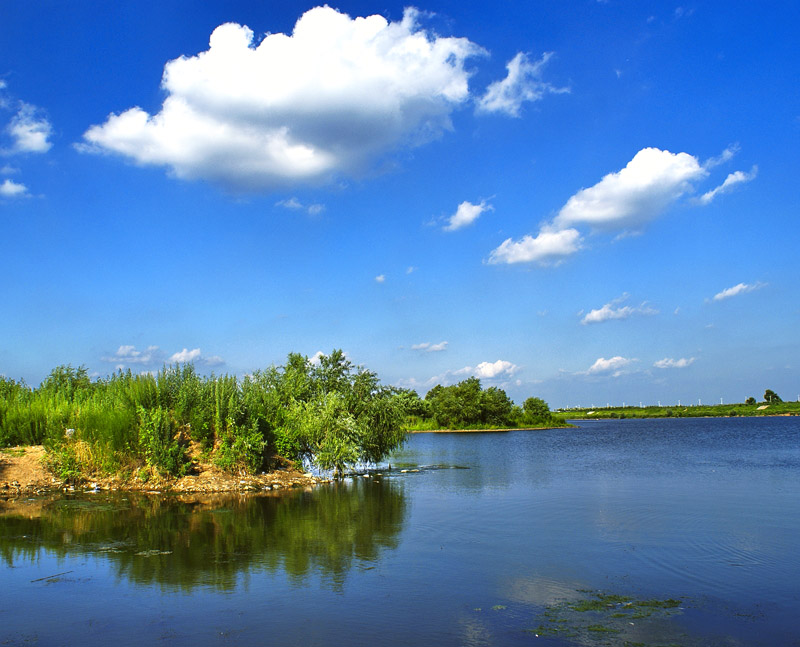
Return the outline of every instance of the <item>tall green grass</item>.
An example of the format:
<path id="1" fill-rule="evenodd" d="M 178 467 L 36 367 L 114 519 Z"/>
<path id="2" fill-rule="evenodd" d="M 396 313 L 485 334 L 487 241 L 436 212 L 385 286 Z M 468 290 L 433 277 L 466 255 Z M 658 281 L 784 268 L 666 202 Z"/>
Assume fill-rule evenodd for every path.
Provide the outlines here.
<path id="1" fill-rule="evenodd" d="M 346 464 L 362 460 L 375 461 L 402 442 L 403 404 L 392 389 L 381 387 L 374 373 L 352 366 L 338 350 L 314 364 L 302 355 L 290 354 L 285 366 L 258 371 L 241 380 L 229 375 L 199 375 L 192 364 L 165 366 L 155 375 L 135 375 L 128 369 L 91 382 L 84 367 L 59 366 L 36 388 L 0 376 L 0 445 L 45 444 L 53 471 L 71 479 L 78 473 L 148 470 L 178 476 L 188 469 L 187 449 L 191 441 L 199 443 L 221 468 L 236 472 L 254 472 L 265 467 L 269 457 L 275 453 L 291 459 L 308 458 L 325 468 L 340 469 Z"/>

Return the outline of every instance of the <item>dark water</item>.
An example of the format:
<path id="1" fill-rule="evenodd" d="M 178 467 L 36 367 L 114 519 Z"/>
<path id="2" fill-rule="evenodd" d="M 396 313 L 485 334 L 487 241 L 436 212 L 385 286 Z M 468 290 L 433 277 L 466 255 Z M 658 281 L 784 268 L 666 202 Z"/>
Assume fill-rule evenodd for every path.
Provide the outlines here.
<path id="1" fill-rule="evenodd" d="M 0 645 L 541 645 L 800 645 L 800 420 L 793 418 L 593 421 L 573 430 L 487 434 L 414 435 L 392 461 L 392 470 L 281 497 L 173 498 L 93 494 L 0 504 Z M 601 600 L 600 609 L 581 611 L 581 600 Z"/>

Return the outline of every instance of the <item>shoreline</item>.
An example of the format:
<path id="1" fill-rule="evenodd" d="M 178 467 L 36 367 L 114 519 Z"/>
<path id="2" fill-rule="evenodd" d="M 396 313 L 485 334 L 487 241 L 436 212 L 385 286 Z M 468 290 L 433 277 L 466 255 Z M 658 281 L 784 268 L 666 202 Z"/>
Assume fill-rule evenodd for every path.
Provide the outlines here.
<path id="1" fill-rule="evenodd" d="M 74 483 L 59 480 L 43 466 L 44 447 L 40 446 L 21 446 L 0 449 L 0 499 L 14 498 L 23 495 L 40 495 L 57 492 L 78 492 L 120 491 L 161 494 L 264 493 L 312 487 L 331 480 L 286 467 L 255 475 L 241 475 L 224 472 L 210 464 L 202 463 L 195 464 L 194 473 L 181 477 L 169 477 L 155 476 L 143 481 L 134 476 L 124 477 L 117 475 L 107 476 L 87 475 Z"/>
<path id="2" fill-rule="evenodd" d="M 568 425 L 564 426 L 529 427 L 501 428 L 475 429 L 448 429 L 426 430 L 408 430 L 407 434 L 434 433 L 503 433 L 513 431 L 538 431 L 558 429 L 567 429 L 574 428 L 574 425 Z"/>

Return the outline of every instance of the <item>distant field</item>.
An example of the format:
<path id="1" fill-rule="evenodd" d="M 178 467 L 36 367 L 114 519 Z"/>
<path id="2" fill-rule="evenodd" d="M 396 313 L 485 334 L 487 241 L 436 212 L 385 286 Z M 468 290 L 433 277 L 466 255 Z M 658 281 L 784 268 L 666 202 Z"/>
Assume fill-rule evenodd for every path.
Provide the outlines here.
<path id="1" fill-rule="evenodd" d="M 742 403 L 717 405 L 669 406 L 657 406 L 635 407 L 636 406 L 589 408 L 559 409 L 553 412 L 565 416 L 569 419 L 626 418 L 704 417 L 753 416 L 800 415 L 800 402 L 784 402 L 768 404 L 763 403 L 747 404 Z"/>

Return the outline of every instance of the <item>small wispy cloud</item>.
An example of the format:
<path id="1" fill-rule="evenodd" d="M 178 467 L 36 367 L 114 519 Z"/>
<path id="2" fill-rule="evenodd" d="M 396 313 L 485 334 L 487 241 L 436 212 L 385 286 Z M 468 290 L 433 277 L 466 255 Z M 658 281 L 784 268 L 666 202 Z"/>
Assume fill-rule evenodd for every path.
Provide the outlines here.
<path id="1" fill-rule="evenodd" d="M 106 362 L 110 362 L 118 364 L 136 364 L 147 365 L 160 362 L 163 358 L 163 354 L 160 350 L 158 346 L 149 346 L 143 350 L 139 350 L 133 345 L 121 345 L 114 354 L 102 357 L 101 359 Z"/>
<path id="2" fill-rule="evenodd" d="M 741 283 L 723 290 L 715 295 L 712 299 L 714 301 L 720 301 L 760 289 L 766 286 L 766 283 L 758 282 L 751 284 Z"/>
<path id="3" fill-rule="evenodd" d="M 728 175 L 722 184 L 698 197 L 698 202 L 703 205 L 710 204 L 718 195 L 729 192 L 737 185 L 749 182 L 756 178 L 758 172 L 758 168 L 755 164 L 749 173 L 741 171 L 736 171 Z"/>
<path id="4" fill-rule="evenodd" d="M 666 358 L 656 361 L 653 365 L 654 367 L 662 369 L 673 368 L 686 368 L 695 362 L 696 358 L 693 357 L 689 358 L 679 358 L 681 359 Z"/>
<path id="5" fill-rule="evenodd" d="M 412 350 L 416 350 L 428 352 L 440 352 L 446 350 L 449 342 L 445 341 L 441 341 L 443 342 L 435 343 L 425 342 L 417 344 L 412 345 L 411 348 Z"/>
<path id="6" fill-rule="evenodd" d="M 483 200 L 478 204 L 474 204 L 468 201 L 461 202 L 458 207 L 455 213 L 449 217 L 447 223 L 443 228 L 444 231 L 455 231 L 471 224 L 477 220 L 480 215 L 486 211 L 493 210 L 492 205 Z"/>
<path id="7" fill-rule="evenodd" d="M 381 284 L 385 282 L 387 277 L 383 274 L 379 274 L 381 275 L 377 275 L 374 279 L 377 283 Z"/>
<path id="8" fill-rule="evenodd" d="M 49 139 L 52 133 L 52 126 L 46 117 L 41 114 L 41 110 L 30 104 L 21 102 L 17 112 L 6 127 L 6 132 L 12 137 L 13 145 L 11 149 L 3 151 L 7 154 L 28 153 L 45 153 L 53 146 Z"/>
<path id="9" fill-rule="evenodd" d="M 27 197 L 29 194 L 28 189 L 24 184 L 16 182 L 7 178 L 0 185 L 0 197 L 7 198 L 18 198 Z"/>
<path id="10" fill-rule="evenodd" d="M 628 366 L 637 361 L 636 359 L 621 357 L 623 356 L 615 356 L 607 359 L 603 357 L 598 358 L 590 368 L 586 370 L 583 374 L 588 375 L 609 375 L 613 377 L 617 377 L 623 374 Z"/>
<path id="11" fill-rule="evenodd" d="M 287 199 L 281 200 L 275 203 L 275 206 L 290 210 L 299 211 L 303 211 L 312 216 L 320 215 L 319 214 L 325 211 L 325 205 L 317 203 L 306 205 L 304 204 L 295 197 L 292 197 Z"/>
<path id="12" fill-rule="evenodd" d="M 544 53 L 539 60 L 531 61 L 528 54 L 520 52 L 506 64 L 507 76 L 503 79 L 490 84 L 485 93 L 477 102 L 477 112 L 492 113 L 502 113 L 514 117 L 519 117 L 523 103 L 539 101 L 547 94 L 559 94 L 571 92 L 568 87 L 559 88 L 542 80 L 542 73 L 543 69 L 552 56 L 552 52 Z"/>
<path id="13" fill-rule="evenodd" d="M 638 306 L 619 306 L 630 297 L 626 292 L 621 296 L 604 305 L 600 308 L 594 309 L 584 316 L 580 323 L 584 324 L 599 323 L 611 320 L 617 320 L 626 319 L 635 315 L 654 315 L 659 313 L 659 311 L 649 306 L 644 302 Z"/>

